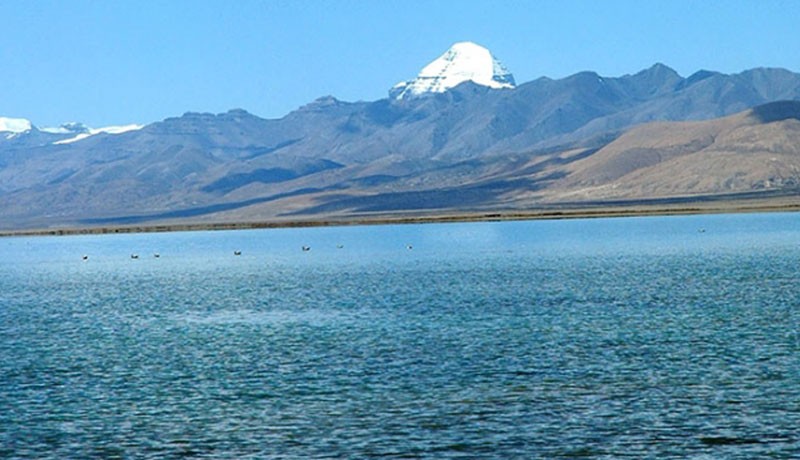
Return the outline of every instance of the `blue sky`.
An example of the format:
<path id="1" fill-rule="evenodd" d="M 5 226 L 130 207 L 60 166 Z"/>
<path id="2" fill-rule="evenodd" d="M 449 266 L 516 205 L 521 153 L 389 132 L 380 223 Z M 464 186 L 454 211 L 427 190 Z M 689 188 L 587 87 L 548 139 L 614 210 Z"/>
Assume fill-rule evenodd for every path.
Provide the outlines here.
<path id="1" fill-rule="evenodd" d="M 469 40 L 486 46 L 513 72 L 518 84 L 544 76 L 559 78 L 584 70 L 593 70 L 607 77 L 634 73 L 661 61 L 686 76 L 702 68 L 732 73 L 755 67 L 781 67 L 800 72 L 800 0 L 652 1 L 536 1 L 298 0 L 90 1 L 0 0 L 0 116 L 29 118 L 38 126 L 53 126 L 68 121 L 81 121 L 93 126 L 153 122 L 188 111 L 221 112 L 240 107 L 265 118 L 277 118 L 321 96 L 330 95 L 348 101 L 381 99 L 397 81 L 408 79 L 455 42 Z"/>

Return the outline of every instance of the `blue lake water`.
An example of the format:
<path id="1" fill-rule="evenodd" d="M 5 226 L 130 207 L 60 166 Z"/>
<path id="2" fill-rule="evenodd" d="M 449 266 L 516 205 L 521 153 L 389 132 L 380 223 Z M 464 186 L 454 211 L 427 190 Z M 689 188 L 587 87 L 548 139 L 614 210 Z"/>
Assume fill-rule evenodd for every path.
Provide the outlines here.
<path id="1" fill-rule="evenodd" d="M 729 215 L 296 229 L 0 239 L 0 458 L 690 458 L 703 459 L 800 458 L 800 214 Z"/>

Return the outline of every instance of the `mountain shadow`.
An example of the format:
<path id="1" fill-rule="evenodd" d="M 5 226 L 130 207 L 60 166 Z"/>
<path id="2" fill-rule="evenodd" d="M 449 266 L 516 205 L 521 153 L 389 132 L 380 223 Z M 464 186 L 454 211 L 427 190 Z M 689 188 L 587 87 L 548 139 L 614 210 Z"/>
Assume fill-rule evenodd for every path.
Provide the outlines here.
<path id="1" fill-rule="evenodd" d="M 768 123 L 790 119 L 795 119 L 800 120 L 800 101 L 779 101 L 765 104 L 752 108 L 752 115 L 761 122 Z"/>

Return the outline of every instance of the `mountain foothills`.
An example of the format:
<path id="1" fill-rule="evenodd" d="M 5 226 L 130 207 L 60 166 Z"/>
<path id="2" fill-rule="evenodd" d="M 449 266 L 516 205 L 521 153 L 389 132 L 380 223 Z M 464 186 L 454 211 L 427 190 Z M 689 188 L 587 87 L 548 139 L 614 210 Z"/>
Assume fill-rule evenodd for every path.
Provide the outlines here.
<path id="1" fill-rule="evenodd" d="M 587 71 L 561 79 L 540 78 L 517 86 L 511 73 L 484 47 L 462 42 L 425 67 L 418 77 L 394 86 L 388 98 L 372 102 L 345 102 L 325 96 L 279 119 L 263 119 L 239 109 L 220 114 L 189 113 L 148 125 L 92 129 L 76 124 L 40 129 L 26 120 L 0 117 L 0 229 L 274 221 L 296 221 L 428 213 L 489 212 L 711 200 L 792 198 L 800 192 L 800 75 L 783 69 L 758 68 L 731 75 L 703 70 L 685 78 L 661 63 L 632 75 L 610 78 Z"/>

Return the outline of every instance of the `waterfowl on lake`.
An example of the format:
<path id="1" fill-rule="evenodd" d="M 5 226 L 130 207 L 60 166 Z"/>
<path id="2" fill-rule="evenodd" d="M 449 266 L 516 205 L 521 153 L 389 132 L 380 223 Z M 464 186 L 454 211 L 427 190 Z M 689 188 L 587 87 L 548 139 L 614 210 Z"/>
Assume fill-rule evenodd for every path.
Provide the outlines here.
<path id="1" fill-rule="evenodd" d="M 240 251 L 234 251 L 234 255 L 237 256 L 239 256 L 243 253 Z"/>
<path id="2" fill-rule="evenodd" d="M 304 246 L 306 245 L 302 246 L 302 251 L 306 252 L 311 250 L 311 247 L 309 246 Z"/>
<path id="3" fill-rule="evenodd" d="M 131 254 L 130 258 L 133 259 L 138 259 L 139 257 L 139 255 L 137 254 Z"/>

